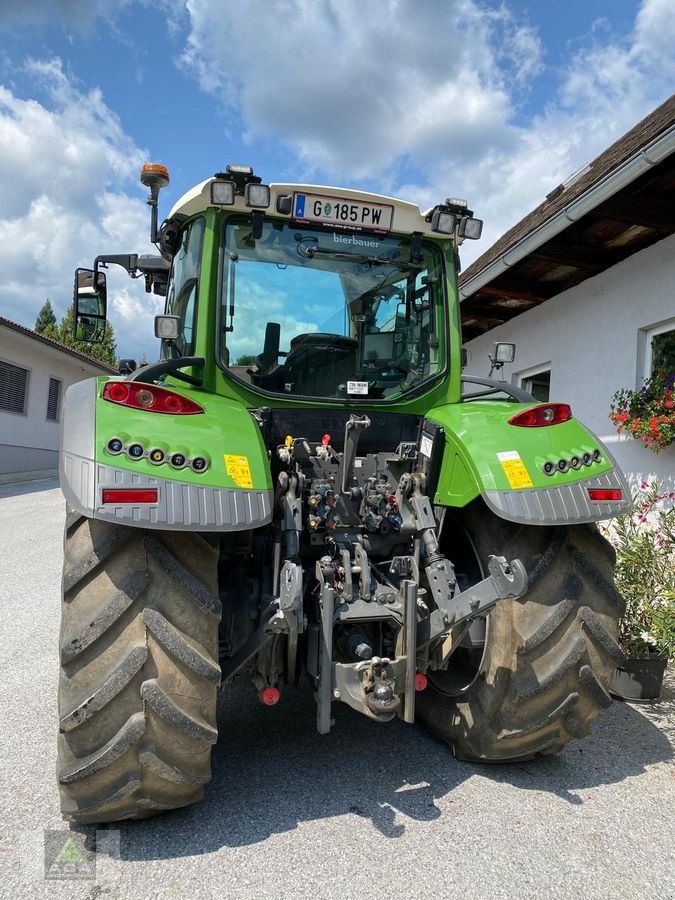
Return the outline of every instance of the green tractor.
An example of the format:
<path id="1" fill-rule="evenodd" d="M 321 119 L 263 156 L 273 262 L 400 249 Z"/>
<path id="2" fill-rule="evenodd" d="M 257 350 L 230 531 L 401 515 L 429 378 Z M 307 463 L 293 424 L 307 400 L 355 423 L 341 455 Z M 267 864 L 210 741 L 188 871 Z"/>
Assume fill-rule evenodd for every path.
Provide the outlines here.
<path id="1" fill-rule="evenodd" d="M 211 751 L 217 740 L 216 695 L 237 677 L 248 679 L 264 704 L 284 703 L 284 691 L 295 685 L 314 691 L 319 733 L 330 732 L 336 703 L 343 702 L 378 723 L 420 721 L 462 760 L 505 762 L 553 753 L 586 734 L 599 711 L 610 703 L 609 682 L 621 654 L 615 638 L 623 603 L 613 584 L 613 553 L 594 523 L 630 509 L 626 482 L 607 449 L 558 402 L 542 403 L 506 382 L 463 376 L 457 273 L 460 242 L 480 236 L 482 224 L 461 200 L 449 199 L 424 213 L 411 203 L 353 190 L 262 182 L 250 167 L 231 165 L 186 193 L 158 228 L 158 194 L 169 181 L 165 167 L 153 163 L 142 168 L 159 256 L 105 255 L 75 277 L 75 326 L 79 335 L 101 340 L 106 318 L 106 267 L 117 263 L 167 302 L 155 324 L 160 361 L 120 375 L 81 381 L 66 393 L 62 420 L 61 485 L 67 501 L 60 656 L 58 777 L 64 817 L 82 823 L 143 817 L 198 801 L 210 777 Z"/>

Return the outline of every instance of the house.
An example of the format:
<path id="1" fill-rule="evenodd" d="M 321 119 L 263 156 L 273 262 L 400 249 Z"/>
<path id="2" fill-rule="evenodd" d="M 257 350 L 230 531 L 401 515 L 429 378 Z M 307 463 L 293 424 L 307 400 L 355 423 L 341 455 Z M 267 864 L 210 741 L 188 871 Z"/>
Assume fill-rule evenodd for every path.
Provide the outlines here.
<path id="1" fill-rule="evenodd" d="M 464 340 L 470 360 L 465 374 L 487 376 L 494 341 L 516 342 L 516 361 L 504 368 L 504 379 L 525 388 L 541 400 L 569 401 L 575 415 L 604 441 L 633 484 L 651 474 L 675 488 L 675 444 L 656 455 L 636 439 L 618 433 L 608 417 L 610 398 L 618 388 L 639 389 L 652 371 L 655 351 L 669 353 L 668 364 L 675 372 L 675 94 L 578 173 L 549 193 L 542 203 L 506 233 L 462 274 L 460 281 L 460 306 Z"/>
<path id="2" fill-rule="evenodd" d="M 0 483 L 56 475 L 58 467 L 59 427 L 61 404 L 64 392 L 69 385 L 80 380 L 101 375 L 117 374 L 117 370 L 87 355 L 0 316 Z"/>

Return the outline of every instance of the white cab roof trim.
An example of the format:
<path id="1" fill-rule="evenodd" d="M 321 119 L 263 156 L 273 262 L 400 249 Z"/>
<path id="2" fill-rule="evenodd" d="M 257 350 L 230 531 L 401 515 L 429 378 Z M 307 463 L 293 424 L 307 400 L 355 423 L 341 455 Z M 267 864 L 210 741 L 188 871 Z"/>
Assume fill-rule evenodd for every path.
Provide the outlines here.
<path id="1" fill-rule="evenodd" d="M 266 215 L 279 219 L 291 221 L 292 217 L 276 213 L 276 196 L 296 192 L 334 196 L 366 202 L 372 202 L 394 206 L 394 212 L 392 232 L 409 234 L 415 231 L 430 235 L 437 239 L 452 239 L 452 235 L 446 235 L 431 231 L 431 223 L 424 220 L 428 212 L 422 213 L 416 204 L 382 195 L 351 189 L 322 185 L 288 184 L 270 184 L 271 203 Z M 192 188 L 179 199 L 170 211 L 169 216 L 190 217 L 212 206 L 210 199 L 210 184 L 217 179 L 210 178 Z M 234 206 L 223 207 L 229 211 L 252 212 L 244 203 L 244 197 L 237 196 Z"/>

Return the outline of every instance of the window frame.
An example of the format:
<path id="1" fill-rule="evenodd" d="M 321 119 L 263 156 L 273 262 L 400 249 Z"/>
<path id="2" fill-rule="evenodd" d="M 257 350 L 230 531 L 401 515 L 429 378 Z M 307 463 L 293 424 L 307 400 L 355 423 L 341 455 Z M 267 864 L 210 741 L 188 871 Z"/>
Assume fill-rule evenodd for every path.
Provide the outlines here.
<path id="1" fill-rule="evenodd" d="M 226 231 L 228 225 L 250 220 L 244 215 L 237 214 L 232 216 L 225 216 L 215 225 L 218 236 L 218 266 L 216 296 L 216 360 L 218 368 L 236 384 L 259 396 L 273 398 L 280 401 L 306 401 L 323 405 L 363 405 L 363 397 L 349 396 L 343 398 L 273 392 L 252 384 L 239 376 L 232 368 L 234 363 L 226 364 L 221 341 L 225 318 L 223 314 L 227 283 L 225 263 Z M 437 331 L 438 338 L 442 340 L 443 364 L 439 371 L 396 398 L 367 398 L 367 404 L 377 406 L 385 406 L 410 400 L 436 388 L 443 379 L 448 377 L 451 371 L 450 333 L 452 312 L 449 297 L 448 271 L 445 254 L 440 246 L 432 241 L 423 241 L 424 245 L 437 257 L 439 264 L 439 281 L 444 297 L 438 304 L 437 311 L 443 318 L 443 327 Z M 300 228 L 320 234 L 325 230 L 321 227 L 302 224 Z M 412 235 L 390 232 L 391 236 L 410 239 Z M 294 224 L 292 220 L 269 218 L 274 221 L 281 221 L 289 225 Z M 362 237 L 364 232 L 352 232 L 358 237 Z M 345 230 L 344 235 L 353 233 Z"/>
<path id="2" fill-rule="evenodd" d="M 63 380 L 50 375 L 49 377 L 47 397 L 46 422 L 60 423 L 60 416 L 63 393 Z M 50 394 L 52 383 L 58 384 L 58 392 L 56 404 L 56 412 L 54 417 L 49 417 L 49 410 Z"/>
<path id="3" fill-rule="evenodd" d="M 25 366 L 18 365 L 15 361 L 0 357 L 0 362 L 26 372 L 24 395 L 23 412 L 18 412 L 17 410 L 13 410 L 0 407 L 0 413 L 3 413 L 18 416 L 28 417 L 29 411 L 30 390 L 32 373 L 32 369 Z"/>
<path id="4" fill-rule="evenodd" d="M 197 332 L 197 321 L 205 240 L 206 240 L 207 225 L 206 214 L 200 213 L 184 222 L 179 232 L 179 248 L 173 257 L 167 283 L 167 290 L 164 311 L 166 315 L 177 315 L 169 310 L 169 304 L 171 299 L 170 295 L 174 274 L 176 259 L 180 250 L 183 237 L 186 231 L 193 228 L 197 222 L 202 222 L 202 231 L 198 259 L 198 267 L 196 276 L 184 280 L 178 295 L 179 298 L 188 282 L 194 278 L 194 284 L 187 296 L 184 307 L 185 314 L 190 306 L 190 300 L 194 295 L 194 301 L 192 305 L 191 328 L 192 336 L 188 350 L 183 346 L 181 355 L 188 356 L 194 355 Z M 181 335 L 183 334 L 186 318 L 181 316 Z"/>
<path id="5" fill-rule="evenodd" d="M 546 373 L 552 374 L 552 367 L 551 360 L 517 372 L 512 374 L 512 384 L 525 390 L 527 389 L 522 382 L 526 380 L 537 376 Z M 540 402 L 550 402 L 550 389 L 549 392 L 549 401 L 537 401 Z"/>
<path id="6" fill-rule="evenodd" d="M 675 332 L 675 317 L 644 327 L 639 330 L 638 362 L 636 381 L 636 389 L 639 390 L 652 375 L 652 365 L 653 361 L 652 342 L 653 338 L 659 335 L 670 332 Z"/>

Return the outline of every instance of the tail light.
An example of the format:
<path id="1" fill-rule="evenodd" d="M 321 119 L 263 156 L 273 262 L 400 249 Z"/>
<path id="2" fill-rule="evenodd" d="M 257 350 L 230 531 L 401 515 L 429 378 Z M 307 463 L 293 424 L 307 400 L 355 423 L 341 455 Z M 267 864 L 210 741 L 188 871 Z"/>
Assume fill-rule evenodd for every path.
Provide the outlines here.
<path id="1" fill-rule="evenodd" d="M 540 427 L 552 425 L 567 421 L 572 418 L 572 413 L 571 408 L 568 404 L 560 403 L 551 403 L 533 407 L 516 414 L 508 420 L 509 424 L 522 427 Z"/>
<path id="2" fill-rule="evenodd" d="M 165 414 L 182 415 L 202 414 L 205 410 L 194 401 L 171 390 L 153 385 L 148 385 L 141 382 L 118 381 L 109 381 L 103 386 L 102 398 L 123 406 Z"/>
<path id="3" fill-rule="evenodd" d="M 588 492 L 590 499 L 597 502 L 610 501 L 618 501 L 622 500 L 622 489 L 597 489 L 589 488 Z"/>

